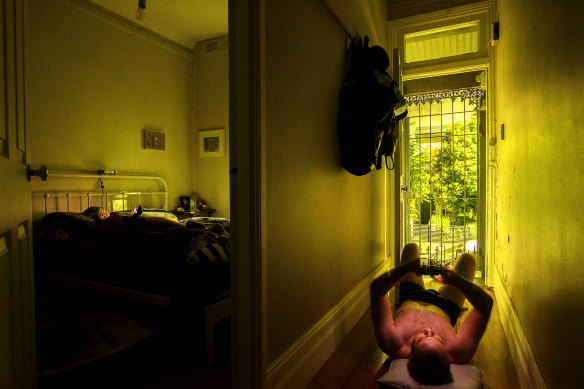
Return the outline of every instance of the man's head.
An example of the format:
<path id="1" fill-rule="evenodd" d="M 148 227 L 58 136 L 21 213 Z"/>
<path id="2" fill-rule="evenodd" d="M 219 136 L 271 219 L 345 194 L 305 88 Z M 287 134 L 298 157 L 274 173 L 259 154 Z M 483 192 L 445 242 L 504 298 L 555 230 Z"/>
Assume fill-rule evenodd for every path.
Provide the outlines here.
<path id="1" fill-rule="evenodd" d="M 109 213 L 105 208 L 97 206 L 91 206 L 81 213 L 85 216 L 95 220 L 104 220 L 108 218 L 109 218 L 110 214 Z"/>
<path id="2" fill-rule="evenodd" d="M 444 384 L 452 381 L 452 376 L 450 370 L 450 360 L 442 339 L 429 328 L 424 328 L 413 337 L 412 344 L 412 349 L 408 365 L 408 370 L 411 376 L 421 384 L 434 385 Z"/>

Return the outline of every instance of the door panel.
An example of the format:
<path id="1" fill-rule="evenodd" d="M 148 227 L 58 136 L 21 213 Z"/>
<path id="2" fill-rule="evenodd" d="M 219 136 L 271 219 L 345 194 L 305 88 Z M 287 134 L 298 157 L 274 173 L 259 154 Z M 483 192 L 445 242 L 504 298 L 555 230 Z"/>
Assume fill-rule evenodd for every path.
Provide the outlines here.
<path id="1" fill-rule="evenodd" d="M 34 303 L 31 225 L 31 191 L 27 176 L 26 136 L 24 102 L 24 0 L 4 0 L 0 12 L 0 27 L 5 33 L 0 40 L 0 69 L 2 69 L 0 96 L 2 118 L 0 126 L 0 181 L 2 186 L 0 192 L 0 388 L 32 388 L 36 387 Z"/>

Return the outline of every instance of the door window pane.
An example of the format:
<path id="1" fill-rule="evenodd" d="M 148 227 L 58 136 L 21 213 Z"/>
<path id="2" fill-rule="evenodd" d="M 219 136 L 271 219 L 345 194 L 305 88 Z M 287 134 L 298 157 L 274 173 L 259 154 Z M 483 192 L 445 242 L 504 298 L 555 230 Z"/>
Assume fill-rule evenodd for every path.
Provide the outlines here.
<path id="1" fill-rule="evenodd" d="M 405 51 L 405 59 L 406 63 L 410 63 L 479 52 L 479 25 L 478 21 L 464 24 L 423 31 L 411 34 L 404 35 Z"/>
<path id="2" fill-rule="evenodd" d="M 410 180 L 409 207 L 409 242 L 418 242 L 422 257 L 444 264 L 452 264 L 459 253 L 467 251 L 477 252 L 478 178 L 478 160 L 477 102 L 470 103 L 471 98 L 477 95 L 465 90 L 447 93 L 412 96 L 405 97 L 413 109 L 408 108 L 409 137 L 409 176 Z"/>

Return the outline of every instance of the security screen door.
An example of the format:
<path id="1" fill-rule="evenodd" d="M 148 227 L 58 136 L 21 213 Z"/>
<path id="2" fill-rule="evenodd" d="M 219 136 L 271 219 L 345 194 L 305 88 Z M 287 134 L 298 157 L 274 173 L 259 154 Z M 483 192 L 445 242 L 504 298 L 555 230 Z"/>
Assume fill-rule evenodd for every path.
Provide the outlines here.
<path id="1" fill-rule="evenodd" d="M 475 253 L 480 260 L 481 235 L 479 225 L 485 221 L 479 219 L 484 213 L 480 193 L 481 160 L 480 113 L 481 100 L 484 93 L 480 88 L 473 88 L 407 96 L 408 106 L 408 115 L 405 122 L 404 145 L 405 158 L 403 194 L 404 202 L 405 242 L 415 242 L 419 245 L 422 258 L 429 260 L 431 264 L 452 265 L 459 253 L 469 251 Z M 479 263 L 479 269 L 484 268 Z"/>

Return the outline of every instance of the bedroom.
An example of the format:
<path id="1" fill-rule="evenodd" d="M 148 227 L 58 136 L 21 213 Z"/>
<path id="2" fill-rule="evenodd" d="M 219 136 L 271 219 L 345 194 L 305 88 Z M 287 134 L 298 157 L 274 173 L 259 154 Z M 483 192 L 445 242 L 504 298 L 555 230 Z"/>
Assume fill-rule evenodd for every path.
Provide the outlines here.
<path id="1" fill-rule="evenodd" d="M 266 197 L 263 210 L 265 262 L 268 270 L 265 314 L 267 338 L 264 365 L 272 365 L 316 324 L 331 312 L 381 262 L 384 255 L 384 198 L 376 195 L 384 189 L 383 177 L 373 176 L 357 179 L 345 176 L 334 162 L 338 156 L 330 146 L 334 131 L 336 96 L 342 72 L 337 65 L 343 61 L 344 34 L 318 2 L 302 1 L 292 5 L 282 2 L 266 5 L 265 28 L 272 32 L 266 40 L 267 88 L 266 92 L 268 136 L 264 139 L 270 151 L 265 154 L 262 188 Z M 564 294 L 566 273 L 580 279 L 584 269 L 579 260 L 569 255 L 584 250 L 581 234 L 582 210 L 577 205 L 582 198 L 579 167 L 583 166 L 580 95 L 582 88 L 582 41 L 570 39 L 581 32 L 577 24 L 564 23 L 581 17 L 582 7 L 571 2 L 537 1 L 529 13 L 522 2 L 498 1 L 498 10 L 502 28 L 497 71 L 497 121 L 506 125 L 507 137 L 497 148 L 500 178 L 497 189 L 498 235 L 496 251 L 498 271 L 506 291 L 512 299 L 543 376 L 550 387 L 569 387 L 574 377 L 581 381 L 579 366 L 582 362 L 571 334 L 577 333 L 582 324 L 579 306 L 584 294 L 582 287 L 574 284 L 566 294 L 565 304 L 555 305 L 553 295 Z M 359 31 L 378 31 L 377 36 L 384 36 L 386 17 L 373 18 L 356 12 L 354 16 Z M 567 347 L 565 360 L 550 352 L 559 342 Z M 140 130 L 129 143 L 129 147 L 140 147 Z M 540 312 L 550 308 L 553 312 L 549 320 L 541 320 Z M 383 15 L 385 7 L 380 1 L 374 15 Z M 542 91 L 542 78 L 546 93 L 529 95 L 525 91 Z M 311 85 L 311 95 L 305 102 L 306 90 L 302 85 Z M 47 163 L 31 154 L 30 163 Z M 547 110 L 551 98 L 558 109 Z M 540 241 L 553 242 L 542 249 Z M 570 201 L 558 201 L 558 192 L 562 196 Z M 76 159 L 66 168 L 78 166 Z M 526 30 L 533 39 L 526 42 Z M 124 169 L 108 164 L 105 168 Z M 340 338 L 344 323 L 339 322 Z M 570 174 L 558 176 L 559 170 Z"/>
<path id="2" fill-rule="evenodd" d="M 164 12 L 164 3 L 149 2 L 145 21 L 127 21 L 99 5 L 124 7 L 121 2 L 55 1 L 32 1 L 27 2 L 27 37 L 26 88 L 28 150 L 33 167 L 48 166 L 50 178 L 46 181 L 32 179 L 32 192 L 79 191 L 103 192 L 142 191 L 141 199 L 131 195 L 122 202 L 120 196 L 108 195 L 108 210 L 127 210 L 137 206 L 173 210 L 181 206 L 180 197 L 188 196 L 193 200 L 205 201 L 207 209 L 213 209 L 212 217 L 230 219 L 228 132 L 229 128 L 227 33 L 227 1 L 217 2 L 203 10 L 194 19 L 200 27 L 187 36 L 174 36 L 172 40 L 142 29 L 157 23 L 157 12 Z M 84 357 L 63 357 L 66 341 L 56 355 L 53 346 L 40 347 L 37 358 L 42 383 L 49 385 L 54 376 L 70 371 L 70 367 L 95 357 L 98 352 L 91 351 Z M 87 310 L 94 301 L 81 289 L 66 289 L 50 299 L 68 302 L 58 309 L 47 303 L 46 294 L 52 290 L 41 289 L 37 278 L 37 320 L 49 305 L 53 311 L 77 304 Z M 199 147 L 199 130 L 222 130 L 222 155 L 204 159 Z M 145 147 L 145 129 L 164 132 L 164 150 Z M 33 217 L 38 223 L 44 206 L 42 197 L 33 194 Z M 68 211 L 63 198 L 51 197 L 47 211 Z M 72 196 L 70 212 L 79 212 L 91 205 L 102 205 L 102 198 L 95 197 L 91 204 L 84 203 L 77 207 Z M 117 174 L 80 178 L 70 173 L 94 173 L 99 170 L 116 170 Z M 156 197 L 149 200 L 146 191 L 167 191 L 166 205 Z M 109 310 L 102 306 L 101 311 L 118 312 L 125 309 L 112 297 Z M 156 179 L 124 179 L 120 177 L 137 175 L 160 177 Z M 37 343 L 50 344 L 48 340 L 37 331 Z M 125 5 L 134 13 L 138 2 L 128 1 Z M 161 317 L 170 316 L 169 309 L 157 308 Z M 162 325 L 145 320 L 148 330 Z M 111 249 L 102 247 L 105 257 L 113 258 Z M 59 328 L 52 322 L 48 327 L 53 335 Z M 228 328 L 223 322 L 218 328 L 224 336 Z M 206 51 L 208 42 L 215 43 L 214 50 Z M 229 281 L 228 268 L 221 280 Z M 169 248 L 161 254 L 169 255 L 175 249 Z M 147 309 L 138 303 L 136 311 Z M 38 244 L 35 255 L 41 255 Z M 37 260 L 37 271 L 43 266 Z M 122 274 L 118 267 L 112 273 Z M 80 295 L 87 301 L 80 304 Z M 164 272 L 164 267 L 152 270 Z M 170 305 L 162 299 L 162 305 Z"/>

